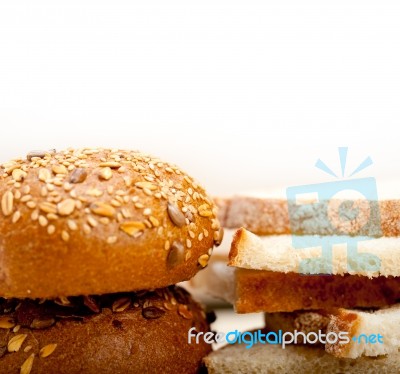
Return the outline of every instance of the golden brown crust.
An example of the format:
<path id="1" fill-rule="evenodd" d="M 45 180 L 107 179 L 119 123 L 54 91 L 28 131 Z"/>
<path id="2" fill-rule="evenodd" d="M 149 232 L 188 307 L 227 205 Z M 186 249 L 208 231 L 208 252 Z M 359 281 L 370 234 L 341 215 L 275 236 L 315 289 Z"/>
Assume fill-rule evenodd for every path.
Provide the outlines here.
<path id="1" fill-rule="evenodd" d="M 207 264 L 214 242 L 220 240 L 220 228 L 213 203 L 199 185 L 177 167 L 138 152 L 102 149 L 68 150 L 60 152 L 41 152 L 0 165 L 0 296 L 9 297 L 46 298 L 85 294 L 98 294 L 164 287 L 190 278 Z"/>
<path id="2" fill-rule="evenodd" d="M 228 266 L 235 266 L 235 260 L 238 255 L 239 251 L 239 244 L 246 233 L 244 228 L 239 228 L 234 234 L 232 241 L 228 259 Z"/>
<path id="3" fill-rule="evenodd" d="M 297 220 L 289 221 L 289 213 L 287 201 L 283 199 L 271 199 L 240 196 L 236 196 L 231 198 L 218 198 L 214 199 L 220 210 L 219 218 L 222 226 L 226 228 L 235 228 L 243 227 L 256 234 L 261 235 L 284 234 L 291 234 L 302 235 L 306 234 L 313 235 L 331 235 L 338 234 L 337 230 L 325 224 L 317 225 L 310 225 L 308 221 L 310 212 L 305 210 L 306 215 L 299 215 Z M 356 230 L 356 235 L 381 236 L 400 236 L 400 200 L 382 200 L 373 206 L 373 216 L 380 221 L 381 232 L 373 225 L 366 225 L 365 230 Z M 369 213 L 365 209 L 361 208 L 360 216 L 369 217 Z"/>
<path id="4" fill-rule="evenodd" d="M 356 313 L 340 308 L 336 311 L 330 317 L 330 321 L 327 327 L 327 333 L 332 332 L 339 334 L 340 332 L 344 332 L 348 333 L 348 336 L 351 337 L 355 336 L 360 324 L 360 319 Z M 331 354 L 337 357 L 346 357 L 352 346 L 351 344 L 326 344 L 325 350 Z"/>
<path id="5" fill-rule="evenodd" d="M 231 198 L 215 198 L 214 200 L 219 209 L 219 218 L 222 226 L 226 228 L 231 228 L 235 229 L 240 227 L 244 227 L 250 231 L 259 235 L 282 234 L 290 234 L 290 228 L 287 204 L 286 200 L 278 199 L 265 199 L 249 197 L 236 196 Z"/>
<path id="6" fill-rule="evenodd" d="M 338 307 L 348 308 L 361 307 L 379 307 L 395 303 L 400 297 L 400 277 L 378 277 L 370 279 L 364 276 L 350 275 L 321 275 L 306 275 L 291 273 L 282 273 L 259 270 L 238 269 L 235 271 L 235 289 L 236 295 L 235 308 L 238 313 L 267 312 L 290 312 L 302 309 L 326 309 Z"/>
<path id="7" fill-rule="evenodd" d="M 188 344 L 188 330 L 194 326 L 197 331 L 208 332 L 209 328 L 203 309 L 181 289 L 172 287 L 145 294 L 109 295 L 97 300 L 103 309 L 100 313 L 91 313 L 85 315 L 69 306 L 58 307 L 57 311 L 66 310 L 64 317 L 56 317 L 50 313 L 52 309 L 49 300 L 45 304 L 29 301 L 22 302 L 15 313 L 13 309 L 5 314 L 0 314 L 0 318 L 8 316 L 12 326 L 16 324 L 21 327 L 0 328 L 0 373 L 17 373 L 27 360 L 34 354 L 31 374 L 42 373 L 137 373 L 152 372 L 175 373 L 196 373 L 204 356 L 211 352 L 211 347 L 200 338 L 200 344 Z M 27 327 L 33 318 L 37 319 L 38 315 L 44 318 L 54 317 L 57 321 L 49 328 L 35 329 Z"/>

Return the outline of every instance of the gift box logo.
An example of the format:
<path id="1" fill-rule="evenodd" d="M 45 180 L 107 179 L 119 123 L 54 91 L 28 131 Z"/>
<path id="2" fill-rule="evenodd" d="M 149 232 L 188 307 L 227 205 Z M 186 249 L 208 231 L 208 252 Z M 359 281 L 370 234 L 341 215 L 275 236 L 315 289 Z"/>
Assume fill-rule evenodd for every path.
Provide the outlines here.
<path id="1" fill-rule="evenodd" d="M 374 272 L 380 270 L 380 260 L 377 256 L 367 253 L 359 253 L 357 247 L 360 242 L 382 236 L 376 181 L 373 177 L 352 179 L 350 178 L 373 163 L 369 156 L 345 179 L 345 171 L 348 147 L 340 147 L 339 153 L 342 175 L 342 180 L 324 163 L 318 159 L 316 167 L 339 179 L 331 182 L 288 187 L 286 191 L 293 246 L 297 249 L 303 249 L 313 247 L 322 247 L 322 254 L 320 258 L 311 258 L 301 261 L 299 271 L 304 274 L 332 274 L 332 260 L 333 246 L 337 244 L 345 244 L 347 251 L 347 270 L 358 272 L 363 271 Z M 322 235 L 308 235 L 317 232 Z"/>

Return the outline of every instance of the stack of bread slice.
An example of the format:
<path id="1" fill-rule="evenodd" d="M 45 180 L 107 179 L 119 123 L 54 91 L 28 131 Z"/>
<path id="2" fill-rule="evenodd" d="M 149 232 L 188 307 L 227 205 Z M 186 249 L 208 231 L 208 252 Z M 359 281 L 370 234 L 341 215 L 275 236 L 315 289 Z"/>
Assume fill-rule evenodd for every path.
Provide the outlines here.
<path id="1" fill-rule="evenodd" d="M 234 230 L 228 261 L 232 271 L 225 272 L 225 276 L 231 276 L 230 282 L 224 281 L 222 287 L 213 287 L 213 294 L 231 302 L 238 313 L 265 312 L 265 331 L 332 333 L 346 333 L 349 338 L 346 342 L 341 341 L 310 344 L 299 339 L 296 344 L 287 345 L 284 349 L 279 345 L 256 344 L 249 349 L 243 344 L 229 345 L 211 354 L 204 360 L 210 373 L 290 373 L 296 371 L 311 373 L 400 373 L 400 304 L 396 304 L 400 299 L 400 237 L 400 200 L 375 201 L 370 206 L 371 210 L 357 209 L 358 218 L 365 222 L 372 218 L 379 224 L 378 231 L 373 223 L 357 231 L 355 236 L 338 240 L 338 232 L 331 230 L 324 219 L 317 219 L 325 213 L 315 209 L 299 210 L 296 215 L 289 215 L 290 205 L 287 201 L 248 197 L 238 197 L 218 200 L 222 224 L 228 237 L 230 228 Z M 317 242 L 332 243 L 332 258 L 325 259 Z M 346 241 L 356 244 L 356 252 L 349 256 Z M 218 278 L 218 266 L 211 264 L 210 269 Z M 356 201 L 346 201 L 350 206 L 359 207 Z M 295 245 L 300 242 L 305 245 L 301 250 Z"/>

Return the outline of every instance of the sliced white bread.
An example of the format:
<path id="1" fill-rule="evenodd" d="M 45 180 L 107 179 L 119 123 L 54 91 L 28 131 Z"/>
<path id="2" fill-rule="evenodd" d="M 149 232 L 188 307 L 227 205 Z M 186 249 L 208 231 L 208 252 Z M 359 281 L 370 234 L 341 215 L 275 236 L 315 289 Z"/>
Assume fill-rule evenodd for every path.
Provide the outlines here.
<path id="1" fill-rule="evenodd" d="M 298 273 L 302 261 L 306 261 L 308 266 L 302 268 L 301 273 L 317 274 L 329 272 L 334 275 L 343 275 L 347 274 L 367 276 L 371 278 L 381 276 L 400 276 L 400 238 L 391 238 L 385 237 L 366 240 L 364 237 L 360 237 L 357 243 L 357 255 L 348 257 L 347 244 L 332 244 L 332 259 L 322 257 L 322 248 L 315 243 L 338 243 L 338 236 L 301 236 L 295 237 L 291 235 L 276 235 L 260 237 L 241 227 L 236 233 L 233 240 L 229 257 L 229 266 L 257 270 L 265 270 L 284 273 Z M 294 248 L 293 242 L 302 243 L 302 248 Z M 343 243 L 349 238 L 350 242 L 356 239 L 343 237 Z M 365 268 L 365 258 L 371 258 L 368 262 Z M 350 263 L 348 267 L 348 259 Z"/>
<path id="2" fill-rule="evenodd" d="M 290 313 L 265 313 L 265 328 L 270 331 L 279 331 L 279 330 L 291 332 L 295 330 L 306 333 L 322 331 L 324 333 L 334 332 L 335 333 L 344 332 L 348 333 L 350 340 L 347 344 L 333 344 L 327 343 L 325 346 L 326 351 L 338 357 L 353 358 L 357 358 L 363 356 L 376 356 L 390 354 L 397 352 L 400 348 L 400 303 L 374 311 L 351 310 L 341 308 L 330 312 L 324 311 L 298 311 Z M 378 342 L 367 342 L 367 337 L 371 337 L 375 340 L 378 334 L 382 335 L 382 344 Z M 303 344 L 303 340 L 299 339 L 297 344 Z M 371 336 L 375 335 L 375 339 Z"/>
<path id="3" fill-rule="evenodd" d="M 257 344 L 247 350 L 245 344 L 239 345 L 230 345 L 213 352 L 203 359 L 209 374 L 257 374 L 261 373 L 270 374 L 289 374 L 296 373 L 319 374 L 341 374 L 345 373 L 360 374 L 391 374 L 400 372 L 400 353 L 396 352 L 387 356 L 382 356 L 377 358 L 363 357 L 355 360 L 335 357 L 325 352 L 323 348 L 306 346 L 287 346 L 283 350 L 280 345 Z"/>
<path id="4" fill-rule="evenodd" d="M 341 331 L 347 332 L 352 339 L 349 344 L 344 345 L 327 343 L 325 347 L 326 351 L 338 357 L 343 357 L 356 358 L 362 356 L 376 356 L 397 353 L 400 348 L 400 303 L 390 307 L 384 308 L 374 311 L 364 311 L 340 309 L 331 316 L 327 329 L 327 333 L 332 332 L 337 333 Z M 376 342 L 373 344 L 367 342 L 367 337 L 374 335 L 381 334 L 383 343 Z"/>

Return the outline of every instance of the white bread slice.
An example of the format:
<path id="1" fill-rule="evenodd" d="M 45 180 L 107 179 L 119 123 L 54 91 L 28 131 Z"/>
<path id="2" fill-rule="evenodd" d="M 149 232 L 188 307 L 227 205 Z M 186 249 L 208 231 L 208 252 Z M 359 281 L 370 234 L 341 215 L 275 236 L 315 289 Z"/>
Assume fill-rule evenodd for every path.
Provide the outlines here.
<path id="1" fill-rule="evenodd" d="M 327 333 L 343 331 L 348 332 L 350 337 L 358 337 L 360 342 L 359 343 L 352 340 L 347 345 L 331 344 L 327 343 L 325 347 L 326 351 L 338 357 L 356 358 L 362 356 L 376 356 L 397 353 L 400 349 L 400 303 L 389 307 L 380 309 L 376 311 L 364 311 L 340 309 L 331 316 L 327 329 Z M 383 337 L 383 344 L 376 343 L 371 345 L 367 343 L 365 337 L 360 337 L 362 333 L 368 335 L 380 333 Z"/>
<path id="2" fill-rule="evenodd" d="M 292 332 L 295 330 L 300 331 L 305 333 L 322 331 L 324 333 L 335 332 L 333 333 L 347 332 L 350 339 L 349 343 L 340 345 L 327 343 L 325 346 L 326 351 L 338 357 L 353 358 L 357 358 L 363 356 L 376 356 L 390 354 L 397 352 L 400 348 L 400 304 L 396 304 L 389 307 L 385 307 L 374 311 L 350 310 L 341 308 L 330 312 L 324 311 L 298 311 L 290 313 L 265 313 L 265 328 L 269 331 L 279 331 L 279 330 Z M 372 334 L 381 334 L 383 337 L 383 343 L 367 344 L 365 336 L 359 338 L 359 342 L 352 340 L 355 337 L 359 337 L 363 334 L 369 336 Z M 298 343 L 303 345 L 303 341 L 299 339 Z"/>
<path id="3" fill-rule="evenodd" d="M 283 350 L 280 345 L 256 344 L 251 349 L 246 349 L 245 344 L 239 345 L 230 345 L 213 352 L 203 359 L 209 374 L 257 374 L 261 373 L 270 374 L 289 374 L 296 373 L 319 374 L 341 374 L 345 373 L 360 374 L 389 374 L 398 373 L 400 369 L 400 353 L 397 352 L 390 355 L 377 358 L 363 357 L 355 360 L 335 357 L 329 354 L 319 347 L 301 346 L 287 346 Z"/>
<path id="4" fill-rule="evenodd" d="M 242 228 L 235 233 L 229 256 L 229 265 L 240 268 L 287 273 L 299 273 L 299 266 L 302 260 L 313 258 L 318 259 L 308 267 L 308 273 L 313 274 L 327 273 L 326 269 L 331 269 L 330 274 L 337 275 L 349 274 L 366 276 L 370 278 L 381 276 L 400 276 L 400 238 L 391 238 L 385 237 L 366 240 L 361 237 L 356 248 L 358 255 L 350 259 L 352 269 L 348 269 L 346 244 L 334 244 L 333 249 L 332 262 L 323 259 L 321 247 L 315 247 L 316 240 L 336 242 L 337 237 L 300 236 L 294 239 L 303 241 L 305 249 L 294 248 L 291 235 L 276 235 L 260 237 Z M 380 259 L 380 264 L 374 263 L 371 270 L 361 268 L 365 260 L 364 255 L 373 255 Z"/>

